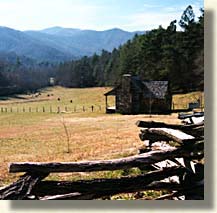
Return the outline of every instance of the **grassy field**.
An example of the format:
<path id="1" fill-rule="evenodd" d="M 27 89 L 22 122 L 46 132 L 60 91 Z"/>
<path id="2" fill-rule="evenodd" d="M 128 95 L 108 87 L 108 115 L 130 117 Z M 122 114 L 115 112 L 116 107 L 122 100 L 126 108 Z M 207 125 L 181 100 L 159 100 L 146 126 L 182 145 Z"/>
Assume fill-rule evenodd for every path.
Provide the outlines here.
<path id="1" fill-rule="evenodd" d="M 140 130 L 136 127 L 135 122 L 138 120 L 152 120 L 173 123 L 177 123 L 181 122 L 177 118 L 177 114 L 166 115 L 152 115 L 151 119 L 148 115 L 133 115 L 105 114 L 105 102 L 103 94 L 111 89 L 109 88 L 66 89 L 60 87 L 48 88 L 42 91 L 40 96 L 36 97 L 31 95 L 22 95 L 4 100 L 0 100 L 0 108 L 8 108 L 8 112 L 0 112 L 0 187 L 13 181 L 20 175 L 18 174 L 8 174 L 8 162 L 36 161 L 41 162 L 73 161 L 103 159 L 109 159 L 132 155 L 137 153 L 138 149 L 142 144 L 138 136 Z M 53 174 L 49 179 L 59 179 L 63 180 L 85 178 L 92 178 L 93 176 L 102 177 L 116 177 L 121 175 L 121 171 L 113 172 L 102 172 L 87 174 L 82 173 L 70 174 Z M 176 106 L 180 107 L 191 101 L 196 101 L 194 100 L 202 94 L 198 92 L 190 94 L 174 96 L 173 100 Z M 57 109 L 58 107 L 62 108 L 61 113 L 56 113 L 53 109 Z M 23 108 L 27 109 L 31 108 L 31 112 L 28 111 L 22 112 Z M 94 112 L 91 111 L 91 106 L 94 106 Z M 51 106 L 53 113 L 49 112 Z M 85 112 L 83 112 L 83 106 L 85 106 Z M 38 107 L 39 112 L 34 111 Z M 45 112 L 41 111 L 45 107 Z M 76 106 L 76 112 L 73 110 Z M 67 112 L 64 108 L 67 107 Z M 12 112 L 9 111 L 12 107 Z"/>
<path id="2" fill-rule="evenodd" d="M 59 108 L 61 112 L 67 112 L 65 111 L 74 112 L 92 111 L 91 107 L 93 106 L 95 111 L 103 111 L 105 107 L 105 103 L 103 94 L 111 88 L 95 88 L 73 89 L 67 89 L 59 87 L 54 88 L 48 88 L 41 91 L 33 95 L 32 94 L 28 95 L 20 95 L 6 99 L 1 101 L 1 96 L 0 99 L 0 107 L 5 113 L 5 109 L 7 109 L 7 112 L 24 112 L 23 109 L 27 112 L 34 112 L 43 112 L 43 107 L 45 112 L 57 112 Z M 84 106 L 84 111 L 83 109 Z"/>

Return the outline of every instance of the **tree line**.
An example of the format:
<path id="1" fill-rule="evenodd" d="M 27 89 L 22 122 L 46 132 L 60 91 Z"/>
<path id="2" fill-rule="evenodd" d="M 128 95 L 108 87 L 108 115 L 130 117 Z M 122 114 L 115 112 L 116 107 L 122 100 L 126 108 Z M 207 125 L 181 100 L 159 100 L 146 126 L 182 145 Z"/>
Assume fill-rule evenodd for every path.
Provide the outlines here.
<path id="1" fill-rule="evenodd" d="M 137 35 L 131 40 L 110 52 L 103 50 L 100 55 L 96 54 L 90 57 L 85 56 L 80 59 L 57 64 L 52 64 L 45 62 L 35 65 L 27 66 L 17 59 L 16 63 L 10 63 L 0 60 L 0 95 L 4 94 L 17 93 L 28 91 L 32 91 L 49 85 L 49 77 L 55 77 L 57 84 L 66 87 L 80 87 L 107 86 L 114 86 L 118 84 L 122 75 L 126 73 L 139 76 L 144 80 L 169 80 L 171 89 L 173 93 L 182 92 L 187 92 L 195 90 L 203 90 L 204 86 L 204 11 L 202 8 L 200 17 L 196 20 L 194 12 L 190 4 L 183 13 L 181 17 L 180 21 L 173 20 L 167 28 L 160 26 L 156 29 L 149 31 L 142 35 Z M 181 30 L 177 30 L 177 25 L 181 26 Z"/>
<path id="2" fill-rule="evenodd" d="M 175 20 L 171 22 L 169 26 L 165 29 L 161 26 L 157 29 L 152 30 L 142 35 L 136 35 L 134 38 L 118 48 L 110 52 L 103 50 L 102 51 L 101 55 L 94 54 L 92 57 L 84 57 L 79 60 L 63 63 L 59 65 L 56 78 L 60 85 L 68 87 L 81 87 L 104 86 L 113 86 L 118 84 L 122 75 L 128 73 L 134 75 L 138 75 L 145 80 L 169 80 L 173 92 L 186 92 L 194 90 L 203 90 L 204 82 L 204 12 L 201 8 L 201 15 L 198 20 L 195 19 L 195 15 L 191 6 L 188 6 L 184 12 L 179 23 Z M 177 25 L 178 23 L 182 30 L 177 30 Z"/>
<path id="3" fill-rule="evenodd" d="M 30 66 L 24 63 L 23 64 L 17 55 L 17 59 L 15 63 L 9 62 L 11 61 L 0 60 L 0 96 L 11 95 L 15 94 L 28 92 L 33 93 L 37 91 L 39 89 L 45 87 L 49 85 L 49 79 L 54 76 L 55 76 L 56 65 L 48 63 L 49 62 L 37 63 L 31 64 Z"/>

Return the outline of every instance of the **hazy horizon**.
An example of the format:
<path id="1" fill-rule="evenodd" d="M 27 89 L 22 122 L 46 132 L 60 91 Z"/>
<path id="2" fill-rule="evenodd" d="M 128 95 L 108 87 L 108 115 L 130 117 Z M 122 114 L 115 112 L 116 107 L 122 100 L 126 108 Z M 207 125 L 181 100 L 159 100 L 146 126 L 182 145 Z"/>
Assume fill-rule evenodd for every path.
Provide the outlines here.
<path id="1" fill-rule="evenodd" d="M 3 27 L 12 29 L 17 30 L 22 32 L 29 31 L 41 31 L 53 28 L 62 28 L 67 29 L 82 30 L 91 30 L 100 32 L 105 31 L 117 29 L 129 32 L 143 32 L 146 30 L 141 30 L 129 31 L 116 27 L 106 29 L 102 30 L 92 29 L 86 29 L 76 28 L 70 27 L 56 26 L 52 26 L 48 27 L 50 26 L 41 29 L 37 29 L 31 30 L 33 29 L 28 29 L 22 30 L 6 26 L 4 26 L 0 25 L 0 27 Z"/>
<path id="2" fill-rule="evenodd" d="M 72 28 L 84 30 L 93 30 L 102 31 L 115 28 L 119 28 L 123 30 L 131 32 L 136 31 L 144 31 L 154 29 L 161 25 L 166 28 L 171 21 L 175 20 L 179 21 L 183 12 L 188 5 L 192 5 L 197 18 L 200 14 L 199 9 L 204 7 L 203 4 L 203 0 L 180 0 L 182 1 L 167 0 L 163 1 L 159 0 L 147 1 L 149 0 L 118 0 L 120 1 L 112 0 L 45 0 L 18 0 L 8 1 L 0 0 L 0 25 L 22 31 L 31 30 L 41 30 L 57 26 L 65 28 Z"/>

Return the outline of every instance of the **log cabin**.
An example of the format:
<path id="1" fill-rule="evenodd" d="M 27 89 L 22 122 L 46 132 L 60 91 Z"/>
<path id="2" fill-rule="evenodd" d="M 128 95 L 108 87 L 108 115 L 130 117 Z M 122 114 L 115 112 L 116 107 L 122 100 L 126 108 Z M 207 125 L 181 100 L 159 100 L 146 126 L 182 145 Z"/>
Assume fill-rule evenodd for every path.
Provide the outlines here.
<path id="1" fill-rule="evenodd" d="M 113 113 L 115 112 L 123 114 L 167 114 L 171 112 L 172 98 L 169 88 L 169 81 L 158 81 L 142 80 L 137 76 L 133 76 L 129 74 L 124 74 L 119 85 L 110 91 L 104 94 L 106 102 L 106 113 Z M 108 96 L 115 96 L 115 106 L 112 107 L 108 105 Z"/>

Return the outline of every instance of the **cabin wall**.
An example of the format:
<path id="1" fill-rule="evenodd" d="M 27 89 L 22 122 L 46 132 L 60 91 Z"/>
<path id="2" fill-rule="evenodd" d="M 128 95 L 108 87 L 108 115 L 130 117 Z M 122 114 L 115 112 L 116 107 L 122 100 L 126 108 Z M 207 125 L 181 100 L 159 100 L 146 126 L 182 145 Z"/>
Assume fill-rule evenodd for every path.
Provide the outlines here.
<path id="1" fill-rule="evenodd" d="M 133 91 L 135 92 L 132 94 L 132 114 L 137 114 L 141 113 L 141 104 L 142 94 L 138 92 Z"/>
<path id="2" fill-rule="evenodd" d="M 142 98 L 142 95 L 138 93 L 139 94 L 124 93 L 124 94 L 120 92 L 120 93 L 117 94 L 116 99 L 116 109 L 118 113 L 127 114 L 139 114 L 143 113 L 148 114 L 150 113 L 150 109 L 152 114 L 167 114 L 171 112 L 171 99 L 150 99 L 152 100 L 145 98 L 147 99 Z M 151 103 L 151 107 L 150 105 Z"/>
<path id="3" fill-rule="evenodd" d="M 116 111 L 123 114 L 131 114 L 132 112 L 132 102 L 131 85 L 131 77 L 127 75 L 122 78 L 121 86 L 120 87 L 116 92 Z"/>
<path id="4" fill-rule="evenodd" d="M 172 97 L 170 93 L 168 92 L 165 98 L 166 99 L 153 99 L 147 98 L 147 94 L 145 99 L 144 95 L 144 91 L 141 91 L 140 87 L 135 86 L 135 84 L 132 84 L 132 80 L 130 75 L 124 75 L 122 78 L 121 83 L 117 90 L 116 91 L 116 112 L 123 114 L 139 114 L 144 113 L 149 114 L 150 112 L 154 114 L 167 114 L 171 112 L 172 101 Z M 151 107 L 150 105 L 151 102 Z"/>
<path id="5" fill-rule="evenodd" d="M 140 113 L 145 113 L 150 114 L 148 113 L 157 114 L 166 114 L 170 113 L 171 109 L 171 105 L 169 104 L 167 100 L 163 99 L 151 99 L 153 100 L 147 99 L 141 99 L 140 108 Z"/>

